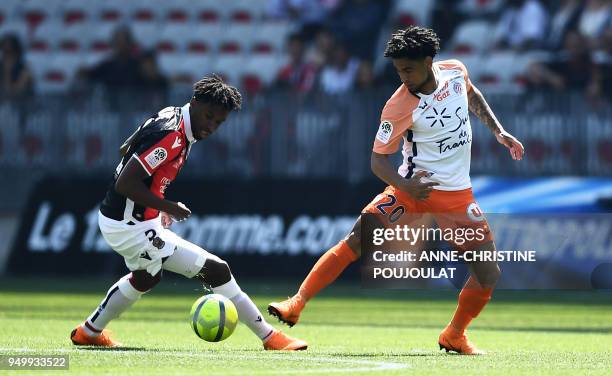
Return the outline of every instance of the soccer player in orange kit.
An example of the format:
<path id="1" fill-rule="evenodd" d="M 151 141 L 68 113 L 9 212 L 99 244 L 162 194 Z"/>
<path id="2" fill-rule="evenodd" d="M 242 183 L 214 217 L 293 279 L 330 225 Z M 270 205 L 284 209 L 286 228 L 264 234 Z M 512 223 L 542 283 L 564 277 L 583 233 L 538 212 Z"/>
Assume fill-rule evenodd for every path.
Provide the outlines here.
<path id="1" fill-rule="evenodd" d="M 488 225 L 473 196 L 469 174 L 472 136 L 469 113 L 473 113 L 493 134 L 499 143 L 506 147 L 514 160 L 521 160 L 524 153 L 523 145 L 502 127 L 481 93 L 471 82 L 466 68 L 459 60 L 433 61 L 439 49 L 439 39 L 433 30 L 417 26 L 411 26 L 392 35 L 385 50 L 385 57 L 390 57 L 402 83 L 384 107 L 371 158 L 371 167 L 374 174 L 390 186 L 363 209 L 362 213 L 374 213 L 388 217 L 392 213 L 439 213 L 433 217 L 441 228 L 456 228 L 466 221 L 488 229 Z M 269 303 L 268 312 L 291 326 L 295 325 L 307 302 L 337 278 L 348 265 L 361 256 L 361 215 L 351 232 L 341 241 L 321 256 L 294 296 L 284 301 Z M 466 338 L 465 331 L 470 323 L 483 309 L 490 299 L 501 272 L 496 261 L 473 262 L 469 265 L 471 273 L 459 295 L 458 305 L 451 321 L 441 333 L 438 341 L 440 349 L 473 355 L 484 354 Z M 492 235 L 488 230 L 485 239 L 472 247 L 473 251 L 496 252 Z M 403 162 L 397 171 L 387 158 L 398 151 L 403 140 Z"/>

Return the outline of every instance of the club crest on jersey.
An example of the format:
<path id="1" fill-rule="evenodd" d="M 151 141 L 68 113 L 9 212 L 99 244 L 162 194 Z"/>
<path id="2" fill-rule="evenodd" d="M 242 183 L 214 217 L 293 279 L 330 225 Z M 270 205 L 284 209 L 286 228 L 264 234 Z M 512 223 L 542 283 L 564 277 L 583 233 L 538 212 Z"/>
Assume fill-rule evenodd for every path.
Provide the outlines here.
<path id="1" fill-rule="evenodd" d="M 461 83 L 457 82 L 453 85 L 454 92 L 458 94 L 462 94 L 462 87 Z"/>
<path id="2" fill-rule="evenodd" d="M 389 141 L 393 132 L 393 126 L 391 122 L 387 121 L 383 121 L 380 125 L 378 131 L 376 135 L 376 139 L 385 144 L 387 144 Z"/>
<path id="3" fill-rule="evenodd" d="M 154 169 L 162 163 L 166 159 L 168 155 L 167 151 L 163 148 L 161 147 L 157 147 L 159 148 L 156 148 L 151 152 L 144 158 L 150 168 Z"/>

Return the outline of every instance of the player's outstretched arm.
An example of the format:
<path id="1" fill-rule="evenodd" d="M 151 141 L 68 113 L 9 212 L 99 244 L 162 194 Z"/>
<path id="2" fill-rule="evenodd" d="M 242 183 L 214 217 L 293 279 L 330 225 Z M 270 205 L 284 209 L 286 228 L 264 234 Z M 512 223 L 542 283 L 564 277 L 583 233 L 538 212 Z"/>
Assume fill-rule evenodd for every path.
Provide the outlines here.
<path id="1" fill-rule="evenodd" d="M 133 156 L 127 163 L 118 178 L 115 184 L 115 189 L 118 193 L 127 197 L 136 203 L 143 206 L 153 208 L 167 213 L 178 221 L 185 220 L 191 215 L 191 211 L 182 204 L 163 199 L 156 196 L 147 188 L 143 181 L 148 177 L 147 173 L 139 162 Z"/>
<path id="2" fill-rule="evenodd" d="M 485 125 L 493 132 L 498 142 L 508 148 L 511 155 L 514 160 L 521 160 L 524 154 L 524 148 L 521 142 L 505 130 L 489 106 L 480 90 L 476 86 L 472 85 L 472 90 L 468 93 L 469 106 L 469 110 Z"/>

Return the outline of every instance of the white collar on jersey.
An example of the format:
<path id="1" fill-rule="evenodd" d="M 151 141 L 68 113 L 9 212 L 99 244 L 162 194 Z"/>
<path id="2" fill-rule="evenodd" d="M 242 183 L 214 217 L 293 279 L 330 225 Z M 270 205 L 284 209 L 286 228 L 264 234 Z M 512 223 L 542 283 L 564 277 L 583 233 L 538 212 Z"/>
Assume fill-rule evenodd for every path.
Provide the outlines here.
<path id="1" fill-rule="evenodd" d="M 181 110 L 183 118 L 186 136 L 188 141 L 191 143 L 195 143 L 196 139 L 194 138 L 191 126 L 190 115 L 190 103 L 188 103 L 183 106 Z"/>

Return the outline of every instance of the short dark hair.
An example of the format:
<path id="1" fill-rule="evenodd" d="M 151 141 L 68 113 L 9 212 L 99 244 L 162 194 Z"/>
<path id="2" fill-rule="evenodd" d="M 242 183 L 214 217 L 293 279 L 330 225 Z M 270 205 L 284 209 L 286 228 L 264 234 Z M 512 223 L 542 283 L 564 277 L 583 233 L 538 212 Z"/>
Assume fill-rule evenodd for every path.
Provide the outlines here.
<path id="1" fill-rule="evenodd" d="M 387 44 L 384 54 L 385 57 L 398 58 L 421 59 L 429 56 L 433 58 L 437 54 L 440 49 L 440 40 L 436 33 L 432 30 L 427 28 L 416 26 L 408 26 L 405 30 L 400 30 L 393 34 Z"/>
<path id="2" fill-rule="evenodd" d="M 238 89 L 227 84 L 216 73 L 203 78 L 195 83 L 193 87 L 194 91 L 193 98 L 200 103 L 209 103 L 218 105 L 230 111 L 241 109 L 242 97 Z"/>

